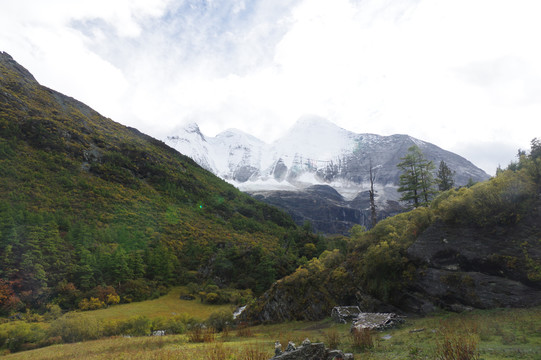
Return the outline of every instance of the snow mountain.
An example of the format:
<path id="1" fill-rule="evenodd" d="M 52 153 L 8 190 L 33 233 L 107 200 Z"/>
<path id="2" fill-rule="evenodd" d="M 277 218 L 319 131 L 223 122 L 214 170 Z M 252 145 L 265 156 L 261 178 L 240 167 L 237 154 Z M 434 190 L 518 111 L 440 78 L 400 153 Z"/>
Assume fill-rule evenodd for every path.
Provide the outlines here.
<path id="1" fill-rule="evenodd" d="M 455 185 L 465 185 L 471 180 L 480 182 L 489 178 L 486 173 L 461 156 L 407 135 L 382 136 L 373 134 L 358 134 L 344 129 L 323 118 L 307 115 L 298 120 L 283 137 L 269 144 L 239 130 L 229 129 L 213 137 L 204 136 L 195 122 L 187 125 L 176 134 L 165 139 L 166 143 L 180 152 L 190 157 L 203 167 L 246 192 L 262 200 L 286 209 L 300 225 L 307 220 L 311 221 L 315 229 L 327 233 L 346 233 L 353 224 L 368 225 L 369 214 L 368 193 L 370 185 L 370 167 L 375 175 L 376 200 L 380 219 L 405 210 L 397 200 L 401 197 L 397 191 L 400 172 L 396 165 L 412 145 L 417 145 L 426 157 L 437 166 L 442 159 L 455 173 Z"/>

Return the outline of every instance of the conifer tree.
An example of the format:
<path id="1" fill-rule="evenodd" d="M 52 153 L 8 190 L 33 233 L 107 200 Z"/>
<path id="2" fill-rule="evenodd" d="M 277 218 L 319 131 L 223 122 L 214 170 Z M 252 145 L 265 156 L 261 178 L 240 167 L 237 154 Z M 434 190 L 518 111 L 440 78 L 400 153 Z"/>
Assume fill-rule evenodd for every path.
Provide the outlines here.
<path id="1" fill-rule="evenodd" d="M 376 209 L 377 207 L 375 203 L 375 192 L 374 188 L 375 176 L 375 171 L 372 165 L 372 161 L 370 158 L 370 167 L 369 171 L 370 179 L 370 185 L 369 196 L 370 200 L 371 220 L 371 227 L 375 226 L 377 222 L 377 214 Z"/>
<path id="2" fill-rule="evenodd" d="M 399 181 L 399 186 L 398 191 L 402 193 L 400 200 L 410 203 L 414 209 L 420 206 L 427 206 L 435 193 L 434 186 L 435 182 L 432 173 L 435 167 L 433 163 L 425 158 L 418 146 L 415 145 L 408 148 L 408 153 L 400 159 L 403 160 L 397 165 L 402 171 Z"/>
<path id="3" fill-rule="evenodd" d="M 454 185 L 454 180 L 453 178 L 455 174 L 455 172 L 451 170 L 443 160 L 441 160 L 440 163 L 437 175 L 437 179 L 436 179 L 438 186 L 439 190 L 442 191 L 450 190 Z"/>

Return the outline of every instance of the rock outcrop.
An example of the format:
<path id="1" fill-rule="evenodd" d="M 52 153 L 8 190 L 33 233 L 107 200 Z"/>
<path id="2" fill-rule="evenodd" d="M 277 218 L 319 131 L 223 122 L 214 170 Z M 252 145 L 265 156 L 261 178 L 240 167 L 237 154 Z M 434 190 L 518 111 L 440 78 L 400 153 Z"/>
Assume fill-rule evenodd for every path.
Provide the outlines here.
<path id="1" fill-rule="evenodd" d="M 337 359 L 352 360 L 354 359 L 353 355 L 349 353 L 344 353 L 340 350 L 332 350 L 325 347 L 324 343 L 312 343 L 307 339 L 303 341 L 301 346 L 297 347 L 290 341 L 285 351 L 281 352 L 279 342 L 276 343 L 275 347 L 276 355 L 270 359 L 273 360 L 333 360 Z"/>
<path id="2" fill-rule="evenodd" d="M 510 226 L 487 229 L 470 226 L 453 226 L 437 221 L 424 231 L 408 250 L 408 256 L 419 263 L 416 282 L 410 288 L 409 298 L 404 304 L 407 310 L 423 313 L 433 308 L 426 302 L 430 302 L 435 306 L 453 311 L 471 308 L 518 307 L 541 305 L 541 282 L 532 275 L 531 264 L 541 264 L 541 246 L 538 245 L 541 234 L 538 223 L 541 214 L 532 213 L 519 224 Z M 536 212 L 541 212 L 539 207 Z"/>
<path id="3" fill-rule="evenodd" d="M 314 185 L 304 189 L 285 191 L 246 191 L 256 199 L 277 207 L 289 213 L 295 222 L 301 226 L 308 220 L 316 232 L 328 234 L 348 234 L 352 226 L 359 225 L 371 228 L 371 215 L 368 191 L 361 192 L 353 199 L 349 200 L 345 198 L 329 185 Z M 389 199 L 378 205 L 377 217 L 378 221 L 405 211 L 405 207 L 400 205 L 398 201 Z M 395 188 L 381 188 L 380 192 L 395 192 Z"/>

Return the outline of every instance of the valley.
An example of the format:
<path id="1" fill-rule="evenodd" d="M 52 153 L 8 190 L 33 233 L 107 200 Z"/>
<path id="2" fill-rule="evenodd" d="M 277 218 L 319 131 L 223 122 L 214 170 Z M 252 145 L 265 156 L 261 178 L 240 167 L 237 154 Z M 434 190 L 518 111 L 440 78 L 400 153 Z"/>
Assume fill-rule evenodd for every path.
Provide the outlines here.
<path id="1" fill-rule="evenodd" d="M 538 358 L 541 328 L 541 141 L 534 137 L 529 151 L 519 151 L 519 157 L 491 178 L 465 159 L 407 135 L 385 136 L 354 134 L 321 119 L 301 119 L 287 137 L 269 147 L 258 140 L 234 130 L 208 140 L 192 124 L 186 132 L 197 144 L 180 137 L 168 140 L 206 154 L 220 153 L 227 163 L 177 151 L 168 144 L 108 119 L 79 101 L 45 87 L 7 53 L 0 52 L 0 353 L 14 359 L 125 358 L 264 359 L 272 357 L 274 341 L 302 343 L 305 338 L 335 345 L 362 358 L 436 358 L 446 351 L 464 351 L 460 344 L 471 346 L 469 359 Z M 335 325 L 328 316 L 336 305 L 357 305 L 365 312 L 393 312 L 405 317 L 407 323 L 386 333 L 366 332 L 366 343 L 351 335 L 349 325 Z M 456 172 L 454 186 L 438 190 L 432 181 L 424 202 L 398 201 L 407 190 L 419 197 L 423 188 L 398 167 L 412 154 L 421 154 L 409 166 L 425 176 L 430 163 L 443 159 Z M 370 170 L 376 172 L 378 222 L 368 227 L 370 198 L 367 194 Z M 246 308 L 234 321 L 233 310 L 242 305 Z M 330 141 L 322 147 L 321 128 Z M 306 153 L 296 149 L 299 142 L 307 145 Z M 149 336 L 158 330 L 163 336 Z"/>

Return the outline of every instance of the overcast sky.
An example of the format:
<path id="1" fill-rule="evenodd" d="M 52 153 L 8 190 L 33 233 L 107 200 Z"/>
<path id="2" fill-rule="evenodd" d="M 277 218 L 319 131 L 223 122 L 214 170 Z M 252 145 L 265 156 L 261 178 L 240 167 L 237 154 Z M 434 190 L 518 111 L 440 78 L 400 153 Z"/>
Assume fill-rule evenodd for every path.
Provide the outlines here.
<path id="1" fill-rule="evenodd" d="M 541 2 L 534 0 L 187 0 L 0 0 L 0 50 L 7 52 L 32 73 L 40 83 L 84 102 L 105 116 L 161 139 L 188 122 L 197 122 L 205 135 L 213 136 L 228 128 L 237 128 L 270 143 L 282 134 L 302 115 L 311 114 L 322 116 L 344 128 L 358 133 L 408 134 L 462 155 L 492 175 L 499 164 L 504 167 L 515 159 L 518 148 L 528 150 L 531 139 L 541 136 Z"/>

